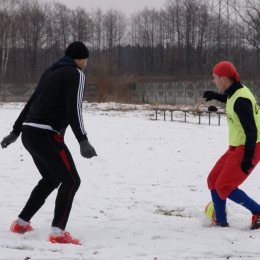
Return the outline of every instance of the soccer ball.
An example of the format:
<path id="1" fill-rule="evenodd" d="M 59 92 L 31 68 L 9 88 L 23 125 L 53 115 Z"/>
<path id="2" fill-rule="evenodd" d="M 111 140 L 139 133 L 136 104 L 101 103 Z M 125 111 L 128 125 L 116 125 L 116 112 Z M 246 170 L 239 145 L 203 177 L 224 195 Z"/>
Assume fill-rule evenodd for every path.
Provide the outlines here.
<path id="1" fill-rule="evenodd" d="M 214 207 L 214 205 L 212 201 L 208 203 L 205 208 L 205 214 L 211 221 L 216 222 L 216 217 Z M 226 206 L 226 216 L 228 213 L 228 209 Z"/>

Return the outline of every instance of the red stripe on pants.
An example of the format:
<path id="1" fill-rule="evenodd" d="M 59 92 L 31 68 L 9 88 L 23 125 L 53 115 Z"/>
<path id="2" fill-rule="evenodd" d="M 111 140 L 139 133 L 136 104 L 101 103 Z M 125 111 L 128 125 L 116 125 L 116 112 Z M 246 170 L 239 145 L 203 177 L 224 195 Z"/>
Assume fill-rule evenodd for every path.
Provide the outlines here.
<path id="1" fill-rule="evenodd" d="M 62 150 L 60 153 L 60 154 L 65 165 L 70 172 L 70 164 L 65 152 L 65 150 Z"/>

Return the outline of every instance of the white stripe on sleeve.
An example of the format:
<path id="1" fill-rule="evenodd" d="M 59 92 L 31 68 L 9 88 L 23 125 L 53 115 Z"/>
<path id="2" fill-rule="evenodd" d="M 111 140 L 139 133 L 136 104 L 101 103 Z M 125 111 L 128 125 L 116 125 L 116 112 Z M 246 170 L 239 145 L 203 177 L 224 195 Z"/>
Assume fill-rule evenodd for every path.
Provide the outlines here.
<path id="1" fill-rule="evenodd" d="M 82 134 L 86 135 L 87 134 L 85 130 L 83 121 L 82 112 L 82 106 L 84 91 L 85 80 L 85 76 L 83 72 L 82 71 L 78 69 L 78 70 L 80 74 L 79 86 L 78 90 L 77 101 L 77 110 L 79 122 L 80 127 Z"/>

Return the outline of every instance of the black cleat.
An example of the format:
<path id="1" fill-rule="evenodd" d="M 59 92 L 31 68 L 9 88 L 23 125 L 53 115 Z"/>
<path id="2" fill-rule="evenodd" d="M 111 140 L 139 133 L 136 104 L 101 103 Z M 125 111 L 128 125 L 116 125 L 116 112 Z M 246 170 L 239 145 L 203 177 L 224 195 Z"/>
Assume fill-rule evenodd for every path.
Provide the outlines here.
<path id="1" fill-rule="evenodd" d="M 211 227 L 230 227 L 228 223 L 224 224 L 222 224 L 217 221 L 213 221 L 208 225 Z"/>

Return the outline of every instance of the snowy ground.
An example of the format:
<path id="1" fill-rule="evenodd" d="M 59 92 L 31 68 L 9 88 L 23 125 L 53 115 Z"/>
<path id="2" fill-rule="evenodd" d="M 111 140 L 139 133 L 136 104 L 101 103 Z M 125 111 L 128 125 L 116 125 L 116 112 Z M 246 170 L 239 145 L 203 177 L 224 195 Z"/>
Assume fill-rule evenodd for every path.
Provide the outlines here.
<path id="1" fill-rule="evenodd" d="M 211 199 L 206 183 L 207 176 L 216 161 L 226 150 L 228 146 L 226 121 L 221 118 L 221 125 L 217 126 L 217 117 L 213 118 L 209 126 L 207 117 L 202 117 L 202 124 L 198 125 L 198 118 L 189 115 L 185 124 L 181 113 L 176 115 L 173 121 L 163 121 L 161 115 L 158 121 L 153 120 L 155 116 L 149 105 L 130 106 L 111 103 L 97 104 L 84 103 L 84 120 L 89 139 L 97 151 L 98 157 L 88 160 L 81 157 L 78 144 L 70 129 L 66 132 L 65 140 L 72 153 L 82 180 L 81 187 L 76 195 L 67 230 L 74 236 L 83 240 L 82 246 L 50 244 L 47 240 L 50 229 L 56 192 L 53 193 L 32 220 L 33 231 L 23 235 L 14 234 L 9 231 L 10 224 L 18 215 L 25 203 L 32 189 L 40 177 L 31 158 L 22 145 L 20 138 L 6 149 L 0 149 L 0 194 L 0 259 L 29 260 L 124 260 L 128 259 L 135 260 L 222 259 L 260 259 L 260 231 L 250 231 L 251 214 L 241 206 L 228 201 L 227 206 L 229 211 L 228 220 L 231 228 L 209 228 L 204 213 L 204 207 Z M 12 130 L 12 125 L 23 107 L 24 103 L 0 103 L 0 140 Z M 260 171 L 258 166 L 241 188 L 260 203 Z"/>

